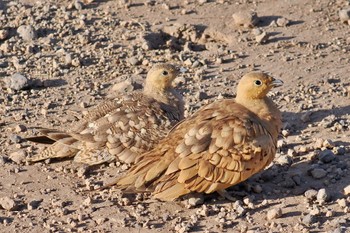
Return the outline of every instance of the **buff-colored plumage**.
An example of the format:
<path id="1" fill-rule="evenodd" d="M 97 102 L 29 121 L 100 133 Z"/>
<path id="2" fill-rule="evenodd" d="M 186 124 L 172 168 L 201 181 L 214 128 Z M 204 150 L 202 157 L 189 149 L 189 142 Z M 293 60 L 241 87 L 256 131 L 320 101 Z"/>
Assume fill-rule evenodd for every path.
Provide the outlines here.
<path id="1" fill-rule="evenodd" d="M 77 126 L 66 132 L 62 132 L 55 130 L 43 129 L 39 130 L 43 136 L 28 138 L 28 140 L 41 143 L 54 143 L 29 160 L 33 162 L 51 158 L 74 157 L 74 161 L 92 165 L 113 161 L 117 158 L 122 161 L 128 163 L 133 163 L 136 157 L 142 153 L 151 149 L 157 144 L 160 139 L 167 135 L 170 129 L 183 118 L 184 111 L 182 98 L 172 87 L 172 83 L 179 71 L 174 66 L 167 64 L 157 64 L 149 72 L 146 79 L 144 88 L 142 92 L 135 92 L 128 95 L 120 95 L 113 99 L 109 100 L 94 108 L 90 109 L 88 113 Z"/>
<path id="2" fill-rule="evenodd" d="M 281 113 L 274 104 L 266 95 L 271 88 L 282 84 L 281 80 L 276 80 L 263 73 L 255 72 L 244 75 L 237 87 L 237 96 L 235 100 L 220 100 L 206 106 L 180 124 L 152 150 L 139 157 L 130 171 L 117 182 L 118 186 L 126 189 L 151 190 L 155 198 L 168 201 L 192 192 L 204 193 L 223 192 L 229 187 L 245 180 L 266 167 L 273 159 L 275 155 L 277 138 L 281 127 Z"/>

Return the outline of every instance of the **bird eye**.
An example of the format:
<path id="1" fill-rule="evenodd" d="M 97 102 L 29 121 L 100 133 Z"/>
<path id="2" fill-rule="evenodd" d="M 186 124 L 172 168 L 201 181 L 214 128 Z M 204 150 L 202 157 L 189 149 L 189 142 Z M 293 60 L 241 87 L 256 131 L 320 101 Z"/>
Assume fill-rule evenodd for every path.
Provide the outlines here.
<path id="1" fill-rule="evenodd" d="M 168 71 L 164 70 L 162 73 L 163 77 L 164 76 L 168 75 Z"/>
<path id="2" fill-rule="evenodd" d="M 256 86 L 260 86 L 262 84 L 261 80 L 255 80 L 254 83 Z"/>

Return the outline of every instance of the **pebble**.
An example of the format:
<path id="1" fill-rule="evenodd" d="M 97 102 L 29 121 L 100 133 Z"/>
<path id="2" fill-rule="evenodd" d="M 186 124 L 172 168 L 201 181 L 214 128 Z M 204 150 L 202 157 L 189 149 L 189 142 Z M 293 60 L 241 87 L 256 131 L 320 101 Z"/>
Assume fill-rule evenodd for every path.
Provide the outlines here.
<path id="1" fill-rule="evenodd" d="M 344 190 L 344 194 L 346 195 L 350 195 L 350 185 L 349 185 L 345 187 Z"/>
<path id="2" fill-rule="evenodd" d="M 126 61 L 130 62 L 128 63 L 134 66 L 141 64 L 140 60 L 136 57 L 134 56 L 132 57 L 131 57 Z"/>
<path id="3" fill-rule="evenodd" d="M 302 122 L 306 123 L 310 121 L 310 117 L 312 113 L 313 112 L 309 111 L 304 113 L 303 113 L 300 118 Z"/>
<path id="4" fill-rule="evenodd" d="M 333 153 L 336 155 L 344 155 L 346 152 L 346 150 L 344 146 L 340 146 L 338 147 L 334 147 L 333 149 Z"/>
<path id="5" fill-rule="evenodd" d="M 252 188 L 253 192 L 257 193 L 261 193 L 263 190 L 262 186 L 258 184 L 255 185 L 254 184 Z"/>
<path id="6" fill-rule="evenodd" d="M 269 210 L 267 213 L 267 218 L 268 220 L 272 220 L 278 218 L 282 216 L 282 209 L 280 208 L 276 208 Z"/>
<path id="7" fill-rule="evenodd" d="M 206 92 L 200 91 L 196 94 L 196 97 L 201 101 L 209 98 L 208 94 Z"/>
<path id="8" fill-rule="evenodd" d="M 335 145 L 333 141 L 329 139 L 327 139 L 323 141 L 322 146 L 325 148 L 332 149 Z"/>
<path id="9" fill-rule="evenodd" d="M 28 202 L 27 206 L 28 210 L 30 210 L 37 209 L 42 201 L 44 200 L 42 199 L 38 200 L 32 200 Z"/>
<path id="10" fill-rule="evenodd" d="M 324 163 L 328 163 L 332 162 L 335 158 L 335 156 L 333 152 L 334 151 L 329 150 L 325 150 L 320 152 L 318 157 L 320 161 L 322 161 Z"/>
<path id="11" fill-rule="evenodd" d="M 322 168 L 316 168 L 312 170 L 311 173 L 312 177 L 316 179 L 320 179 L 326 176 L 327 175 L 327 171 Z"/>
<path id="12" fill-rule="evenodd" d="M 188 204 L 188 206 L 189 208 L 194 207 L 200 205 L 204 203 L 204 197 L 203 195 L 199 195 L 195 197 L 190 197 L 187 202 Z"/>
<path id="13" fill-rule="evenodd" d="M 345 198 L 343 198 L 338 200 L 337 201 L 338 205 L 343 208 L 347 206 L 347 202 Z"/>
<path id="14" fill-rule="evenodd" d="M 313 215 L 309 214 L 305 215 L 302 219 L 302 223 L 306 225 L 310 225 L 315 221 L 315 217 Z"/>
<path id="15" fill-rule="evenodd" d="M 9 31 L 5 29 L 1 29 L 3 30 L 0 30 L 0 40 L 4 40 L 7 39 L 8 35 L 9 35 Z"/>
<path id="16" fill-rule="evenodd" d="M 283 18 L 278 18 L 276 22 L 277 26 L 282 27 L 284 27 L 289 26 L 287 25 L 291 22 L 287 19 L 282 17 Z"/>
<path id="17" fill-rule="evenodd" d="M 0 198 L 0 206 L 4 209 L 10 211 L 16 210 L 18 207 L 18 206 L 14 200 L 12 198 L 8 197 L 5 196 L 5 197 Z"/>
<path id="18" fill-rule="evenodd" d="M 18 91 L 19 90 L 21 90 L 29 86 L 29 81 L 26 77 L 19 73 L 16 73 L 11 76 L 9 76 L 4 79 L 6 87 L 10 89 Z"/>
<path id="19" fill-rule="evenodd" d="M 323 188 L 319 190 L 317 194 L 317 197 L 316 198 L 319 203 L 322 204 L 329 201 L 331 199 L 331 195 L 330 194 L 326 189 Z"/>
<path id="20" fill-rule="evenodd" d="M 76 67 L 80 67 L 81 65 L 80 59 L 78 58 L 74 58 L 71 63 L 72 65 L 72 66 Z"/>
<path id="21" fill-rule="evenodd" d="M 281 132 L 284 137 L 286 137 L 290 135 L 289 131 L 284 129 L 285 130 L 281 130 L 283 131 Z"/>
<path id="22" fill-rule="evenodd" d="M 308 190 L 304 193 L 304 195 L 308 200 L 315 200 L 318 192 L 316 191 L 318 190 L 310 189 Z"/>
<path id="23" fill-rule="evenodd" d="M 259 19 L 257 13 L 253 11 L 239 11 L 241 12 L 237 12 L 232 15 L 234 22 L 234 24 L 238 26 L 242 26 L 246 28 L 253 28 L 257 23 Z"/>
<path id="24" fill-rule="evenodd" d="M 255 38 L 257 43 L 260 44 L 266 43 L 269 37 L 269 34 L 266 32 L 262 32 L 262 33 L 256 36 Z"/>
<path id="25" fill-rule="evenodd" d="M 285 165 L 289 165 L 293 162 L 292 158 L 286 155 L 280 155 L 276 160 L 277 163 L 283 166 Z"/>
<path id="26" fill-rule="evenodd" d="M 253 28 L 252 30 L 252 34 L 256 36 L 257 36 L 263 33 L 263 31 L 259 28 Z"/>
<path id="27" fill-rule="evenodd" d="M 77 169 L 77 173 L 78 177 L 80 177 L 81 178 L 85 176 L 88 170 L 88 167 L 86 166 L 82 166 Z"/>
<path id="28" fill-rule="evenodd" d="M 26 151 L 22 150 L 20 150 L 18 151 L 12 152 L 9 156 L 10 159 L 17 164 L 21 164 L 21 163 L 25 162 L 27 155 Z"/>
<path id="29" fill-rule="evenodd" d="M 343 9 L 339 10 L 339 13 L 338 13 L 340 21 L 343 23 L 349 23 L 350 17 L 350 8 L 345 8 L 347 9 Z"/>
<path id="30" fill-rule="evenodd" d="M 27 130 L 26 126 L 19 124 L 20 125 L 16 125 L 14 129 L 14 132 L 17 133 L 23 132 L 27 131 Z"/>
<path id="31" fill-rule="evenodd" d="M 31 41 L 37 38 L 37 35 L 35 30 L 33 26 L 29 25 L 23 25 L 19 27 L 18 26 L 17 32 L 23 40 L 27 41 Z"/>

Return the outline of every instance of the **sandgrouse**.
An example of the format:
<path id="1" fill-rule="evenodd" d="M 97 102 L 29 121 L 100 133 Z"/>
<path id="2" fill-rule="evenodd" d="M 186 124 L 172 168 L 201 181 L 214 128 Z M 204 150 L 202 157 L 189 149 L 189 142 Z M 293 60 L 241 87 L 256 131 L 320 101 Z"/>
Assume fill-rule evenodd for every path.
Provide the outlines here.
<path id="1" fill-rule="evenodd" d="M 282 124 L 280 112 L 271 99 L 267 97 L 267 93 L 273 88 L 284 84 L 281 80 L 275 79 L 262 72 L 252 72 L 243 76 L 238 85 L 236 99 L 219 100 L 204 107 L 175 127 L 166 138 L 162 139 L 154 149 L 139 156 L 132 168 L 116 182 L 120 188 L 131 190 L 147 190 L 152 192 L 154 198 L 167 201 L 173 200 L 191 192 L 206 193 L 217 192 L 227 197 L 225 189 L 247 179 L 267 166 L 274 158 L 276 150 L 276 142 Z"/>
<path id="2" fill-rule="evenodd" d="M 74 161 L 90 165 L 100 164 L 106 162 L 111 162 L 117 159 L 126 163 L 133 163 L 137 156 L 153 148 L 161 138 L 165 137 L 172 127 L 181 120 L 183 119 L 184 109 L 182 97 L 172 88 L 172 82 L 176 77 L 179 71 L 173 65 L 167 64 L 156 64 L 148 73 L 145 82 L 144 88 L 142 92 L 134 92 L 128 95 L 122 94 L 91 109 L 78 125 L 68 132 L 46 129 L 40 129 L 39 131 L 43 136 L 27 138 L 27 140 L 42 143 L 52 144 L 38 154 L 29 159 L 30 163 L 50 158 L 74 157 Z"/>

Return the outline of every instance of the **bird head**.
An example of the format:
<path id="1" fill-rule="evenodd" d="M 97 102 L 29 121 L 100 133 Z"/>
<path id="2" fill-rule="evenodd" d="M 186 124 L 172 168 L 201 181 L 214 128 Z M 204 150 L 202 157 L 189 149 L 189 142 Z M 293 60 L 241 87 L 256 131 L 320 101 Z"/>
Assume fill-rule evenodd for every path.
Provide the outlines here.
<path id="1" fill-rule="evenodd" d="M 239 99 L 243 98 L 244 99 L 261 99 L 265 98 L 267 94 L 272 88 L 277 87 L 283 85 L 283 81 L 272 77 L 265 73 L 261 72 L 250 72 L 242 77 L 237 87 L 237 98 Z"/>
<path id="2" fill-rule="evenodd" d="M 145 87 L 147 88 L 154 89 L 162 91 L 167 89 L 171 87 L 173 81 L 179 73 L 179 71 L 175 66 L 168 64 L 155 64 L 148 73 L 146 79 Z"/>

